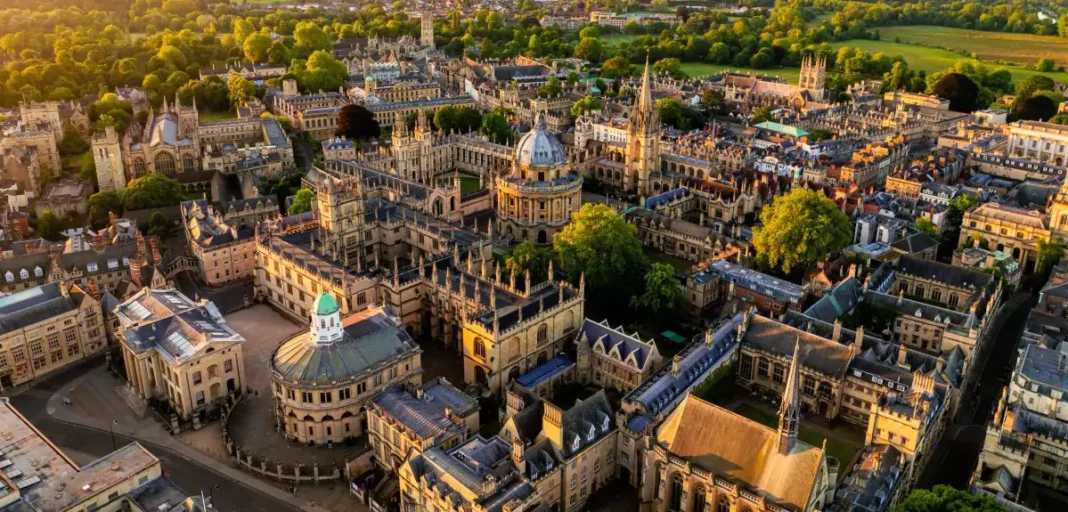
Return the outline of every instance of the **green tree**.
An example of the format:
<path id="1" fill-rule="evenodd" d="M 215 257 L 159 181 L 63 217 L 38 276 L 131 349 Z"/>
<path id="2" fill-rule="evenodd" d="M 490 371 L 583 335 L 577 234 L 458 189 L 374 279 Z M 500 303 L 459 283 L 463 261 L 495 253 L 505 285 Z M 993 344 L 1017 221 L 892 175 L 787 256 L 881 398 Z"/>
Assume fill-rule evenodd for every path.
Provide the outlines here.
<path id="1" fill-rule="evenodd" d="M 82 154 L 90 150 L 90 143 L 80 133 L 71 126 L 67 126 L 64 129 L 63 139 L 58 143 L 58 150 L 61 156 L 72 156 Z"/>
<path id="2" fill-rule="evenodd" d="M 587 60 L 591 62 L 599 62 L 602 58 L 604 54 L 604 45 L 599 39 L 593 38 L 585 38 L 580 40 L 574 51 L 574 56 L 577 58 Z"/>
<path id="3" fill-rule="evenodd" d="M 752 113 L 753 118 L 752 121 L 755 124 L 768 121 L 774 121 L 775 118 L 770 107 L 768 106 L 761 106 L 754 109 Z"/>
<path id="4" fill-rule="evenodd" d="M 570 109 L 570 113 L 572 116 L 577 118 L 587 112 L 598 111 L 602 109 L 602 103 L 596 98 L 590 95 L 588 95 L 583 98 L 575 102 Z"/>
<path id="5" fill-rule="evenodd" d="M 981 107 L 980 103 L 980 87 L 976 82 L 966 75 L 959 73 L 948 73 L 940 78 L 933 87 L 932 94 L 950 100 L 950 110 L 961 112 L 970 113 Z"/>
<path id="6" fill-rule="evenodd" d="M 1039 59 L 1034 66 L 1034 69 L 1040 72 L 1051 72 L 1055 70 L 1056 66 L 1056 61 L 1048 57 L 1044 57 Z"/>
<path id="7" fill-rule="evenodd" d="M 523 276 L 526 271 L 530 270 L 532 283 L 539 283 L 547 279 L 550 262 L 554 261 L 554 254 L 549 248 L 539 247 L 530 241 L 524 241 L 515 247 L 506 259 L 505 266 L 509 272 L 514 271 L 519 276 Z"/>
<path id="8" fill-rule="evenodd" d="M 1016 103 L 1016 112 L 1020 120 L 1030 120 L 1045 121 L 1057 114 L 1058 106 L 1056 102 L 1047 95 L 1037 94 Z"/>
<path id="9" fill-rule="evenodd" d="M 929 219 L 923 218 L 918 218 L 915 222 L 913 226 L 917 231 L 925 234 L 937 240 L 941 238 L 938 228 Z"/>
<path id="10" fill-rule="evenodd" d="M 481 124 L 481 114 L 476 110 L 470 107 L 465 107 L 445 106 L 436 110 L 433 117 L 433 123 L 437 129 L 447 133 L 453 131 L 460 133 L 465 133 L 477 130 Z"/>
<path id="11" fill-rule="evenodd" d="M 1032 75 L 1026 79 L 1018 82 L 1015 88 L 1016 101 L 1019 102 L 1031 97 L 1036 93 L 1040 91 L 1052 91 L 1056 89 L 1056 83 L 1050 78 L 1044 75 Z"/>
<path id="12" fill-rule="evenodd" d="M 342 135 L 352 140 L 356 140 L 377 139 L 381 134 L 381 129 L 373 114 L 363 106 L 355 104 L 351 104 L 343 107 L 339 110 L 337 135 Z"/>
<path id="13" fill-rule="evenodd" d="M 777 198 L 769 205 L 765 206 L 760 216 L 762 225 L 754 229 L 753 244 L 761 261 L 773 267 L 778 267 L 788 274 L 792 269 L 821 261 L 845 247 L 853 238 L 852 222 L 835 204 L 820 193 L 803 188 L 794 188 L 788 193 Z"/>
<path id="14" fill-rule="evenodd" d="M 1047 241 L 1039 240 L 1037 250 L 1037 260 L 1036 271 L 1040 274 L 1044 274 L 1058 264 L 1063 258 L 1065 254 L 1064 246 L 1056 241 Z"/>
<path id="15" fill-rule="evenodd" d="M 289 208 L 288 213 L 292 215 L 303 213 L 311 210 L 312 206 L 312 201 L 315 195 L 314 192 L 309 189 L 303 188 L 297 191 Z"/>
<path id="16" fill-rule="evenodd" d="M 255 97 L 256 89 L 255 84 L 235 72 L 228 75 L 227 84 L 227 91 L 230 104 L 236 108 L 242 106 L 249 100 Z"/>
<path id="17" fill-rule="evenodd" d="M 64 237 L 61 233 L 62 228 L 59 220 L 51 209 L 46 209 L 37 220 L 37 234 L 41 237 L 51 241 L 59 241 Z"/>
<path id="18" fill-rule="evenodd" d="M 96 227 L 104 227 L 109 222 L 109 214 L 113 213 L 118 216 L 123 213 L 122 195 L 117 191 L 102 191 L 92 195 L 87 199 L 87 203 L 90 223 Z"/>
<path id="19" fill-rule="evenodd" d="M 672 325 L 686 306 L 687 298 L 679 280 L 675 275 L 674 268 L 669 264 L 653 263 L 644 276 L 644 290 L 641 295 L 632 297 L 631 305 L 639 315 L 651 320 L 661 326 Z"/>
<path id="20" fill-rule="evenodd" d="M 656 101 L 656 107 L 660 117 L 663 122 L 680 129 L 684 115 L 683 106 L 677 99 L 669 97 L 665 97 Z"/>
<path id="21" fill-rule="evenodd" d="M 974 494 L 965 490 L 958 489 L 945 485 L 937 485 L 930 489 L 914 489 L 895 508 L 893 512 L 1006 512 L 1005 508 L 997 504 L 993 497 L 988 495 Z"/>
<path id="22" fill-rule="evenodd" d="M 497 113 L 490 113 L 482 116 L 479 133 L 487 136 L 490 140 L 499 144 L 511 144 L 515 139 L 515 133 L 512 129 L 507 119 L 503 114 Z"/>
<path id="23" fill-rule="evenodd" d="M 620 56 L 616 56 L 605 61 L 602 67 L 601 76 L 614 79 L 623 77 L 627 77 L 631 75 L 633 71 L 633 67 L 629 61 L 625 58 Z"/>
<path id="24" fill-rule="evenodd" d="M 150 216 L 148 220 L 148 233 L 151 235 L 156 237 L 161 240 L 168 238 L 170 236 L 173 226 L 164 216 L 162 212 L 156 209 Z"/>
<path id="25" fill-rule="evenodd" d="M 242 47 L 245 58 L 250 62 L 254 64 L 258 64 L 266 62 L 273 42 L 270 36 L 261 32 L 256 32 L 251 34 L 245 39 Z"/>
<path id="26" fill-rule="evenodd" d="M 653 64 L 653 69 L 658 73 L 667 73 L 677 79 L 685 78 L 686 74 L 681 69 L 681 62 L 675 58 L 665 58 L 657 61 Z"/>
<path id="27" fill-rule="evenodd" d="M 298 78 L 308 91 L 329 91 L 338 90 L 348 78 L 348 70 L 343 64 L 326 51 L 318 50 L 311 54 L 304 66 L 303 70 L 298 74 Z"/>
<path id="28" fill-rule="evenodd" d="M 296 48 L 305 52 L 305 54 L 311 54 L 315 52 L 329 50 L 333 44 L 333 38 L 328 34 L 314 21 L 304 21 L 297 24 L 293 32 L 294 42 Z"/>
<path id="29" fill-rule="evenodd" d="M 578 283 L 583 274 L 589 292 L 587 296 L 591 310 L 601 316 L 610 315 L 618 319 L 625 312 L 630 298 L 639 291 L 645 271 L 646 259 L 635 226 L 628 223 L 611 208 L 601 203 L 586 203 L 572 217 L 572 221 L 553 237 L 553 245 L 559 259 L 561 269 L 572 283 Z"/>
<path id="30" fill-rule="evenodd" d="M 547 83 L 539 87 L 537 92 L 539 97 L 548 98 L 559 96 L 562 92 L 562 88 L 557 77 L 550 77 L 547 81 Z"/>
<path id="31" fill-rule="evenodd" d="M 158 208 L 177 205 L 184 199 L 180 184 L 177 180 L 158 173 L 153 173 L 130 181 L 122 193 L 122 201 L 125 210 L 136 210 L 152 208 Z"/>

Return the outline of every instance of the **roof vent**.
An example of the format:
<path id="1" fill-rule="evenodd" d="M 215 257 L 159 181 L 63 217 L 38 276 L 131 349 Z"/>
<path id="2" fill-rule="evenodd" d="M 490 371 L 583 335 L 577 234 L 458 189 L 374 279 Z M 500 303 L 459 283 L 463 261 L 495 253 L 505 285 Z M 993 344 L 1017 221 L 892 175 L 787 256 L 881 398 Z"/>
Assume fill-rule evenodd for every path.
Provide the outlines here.
<path id="1" fill-rule="evenodd" d="M 92 485 L 90 484 L 86 484 L 82 486 L 81 490 L 85 492 L 88 492 L 92 490 Z"/>

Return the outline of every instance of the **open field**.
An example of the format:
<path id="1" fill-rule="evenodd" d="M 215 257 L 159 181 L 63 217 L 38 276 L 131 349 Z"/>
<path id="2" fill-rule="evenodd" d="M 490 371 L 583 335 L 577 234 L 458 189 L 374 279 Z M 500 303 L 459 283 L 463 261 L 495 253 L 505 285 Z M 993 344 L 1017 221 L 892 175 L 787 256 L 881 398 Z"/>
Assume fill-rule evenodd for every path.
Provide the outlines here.
<path id="1" fill-rule="evenodd" d="M 944 47 L 973 53 L 983 62 L 999 61 L 1032 64 L 1041 58 L 1052 58 L 1060 65 L 1068 65 L 1068 41 L 1055 36 L 994 32 L 934 26 L 896 26 L 879 28 L 881 39 L 885 41 L 899 40 L 903 43 L 912 43 L 923 46 L 939 48 Z"/>
<path id="2" fill-rule="evenodd" d="M 727 65 L 722 65 L 699 62 L 685 62 L 681 64 L 681 70 L 691 77 L 693 77 L 716 74 L 725 71 L 731 71 L 743 73 L 751 73 L 762 75 L 776 76 L 785 78 L 791 83 L 797 83 L 799 75 L 799 68 L 774 68 L 761 70 Z"/>
<path id="3" fill-rule="evenodd" d="M 633 41 L 637 36 L 628 34 L 616 33 L 610 33 L 608 34 L 603 34 L 599 37 L 606 47 L 614 48 L 619 46 L 620 44 Z"/>
<path id="4" fill-rule="evenodd" d="M 970 59 L 959 54 L 940 49 L 887 41 L 878 41 L 855 39 L 835 43 L 831 46 L 836 50 L 842 47 L 858 47 L 869 53 L 883 53 L 893 56 L 903 56 L 911 68 L 925 71 L 929 73 L 947 69 L 957 61 Z M 1015 82 L 1037 74 L 1045 75 L 1058 82 L 1068 83 L 1068 73 L 1042 73 L 1021 67 L 1003 66 L 987 64 L 992 70 L 1002 66 L 1011 73 Z"/>

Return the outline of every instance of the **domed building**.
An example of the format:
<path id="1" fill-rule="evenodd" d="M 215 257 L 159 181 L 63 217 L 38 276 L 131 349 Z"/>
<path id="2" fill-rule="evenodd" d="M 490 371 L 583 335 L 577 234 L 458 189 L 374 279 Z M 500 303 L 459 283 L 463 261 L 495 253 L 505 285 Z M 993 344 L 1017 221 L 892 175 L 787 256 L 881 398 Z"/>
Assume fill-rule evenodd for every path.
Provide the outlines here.
<path id="1" fill-rule="evenodd" d="M 539 244 L 551 243 L 553 234 L 569 222 L 572 214 L 580 208 L 581 199 L 582 175 L 570 168 L 562 144 L 547 128 L 543 114 L 538 113 L 532 130 L 520 139 L 515 149 L 512 171 L 509 175 L 496 178 L 497 226 L 499 233 L 512 236 L 521 241 L 529 240 Z"/>
<path id="2" fill-rule="evenodd" d="M 412 384 L 417 387 L 422 383 L 421 349 L 404 329 L 389 307 L 368 308 L 342 319 L 337 301 L 330 294 L 322 294 L 312 303 L 310 331 L 297 335 L 281 344 L 272 355 L 271 370 L 277 427 L 287 438 L 310 444 L 338 443 L 361 434 L 366 430 L 365 409 L 380 392 L 395 384 Z"/>

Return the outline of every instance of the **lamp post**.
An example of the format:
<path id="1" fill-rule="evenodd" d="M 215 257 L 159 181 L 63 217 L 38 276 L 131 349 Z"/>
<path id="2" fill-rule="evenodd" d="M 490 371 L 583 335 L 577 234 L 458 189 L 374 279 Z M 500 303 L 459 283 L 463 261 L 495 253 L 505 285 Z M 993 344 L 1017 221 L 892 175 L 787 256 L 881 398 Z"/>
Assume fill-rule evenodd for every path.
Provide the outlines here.
<path id="1" fill-rule="evenodd" d="M 114 430 L 114 426 L 118 424 L 117 420 L 113 420 L 111 424 L 109 426 L 109 430 L 113 447 L 113 451 L 117 450 L 116 439 L 115 440 Z"/>

